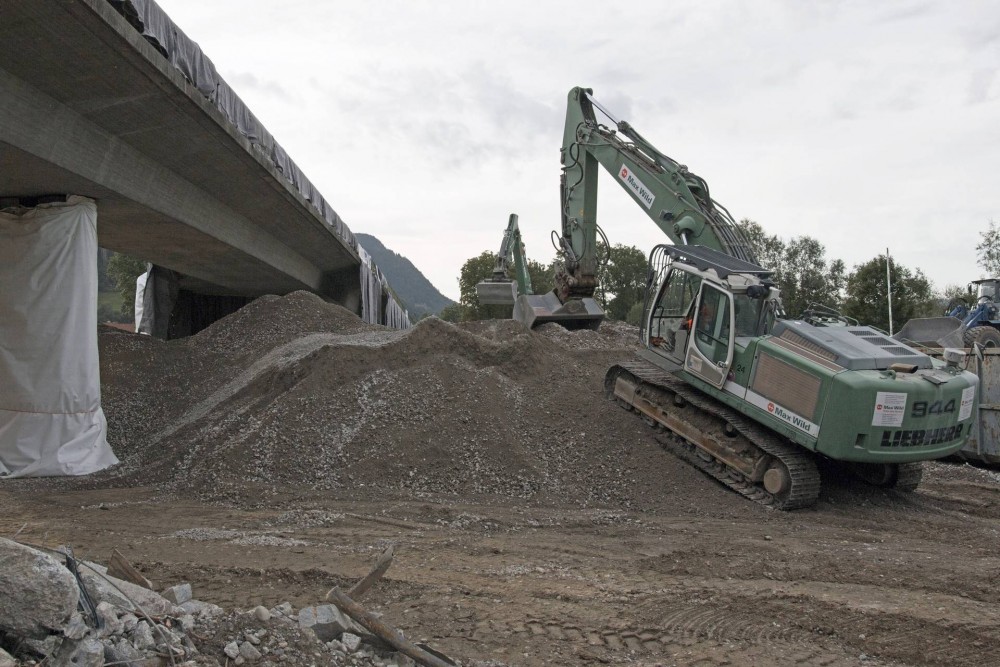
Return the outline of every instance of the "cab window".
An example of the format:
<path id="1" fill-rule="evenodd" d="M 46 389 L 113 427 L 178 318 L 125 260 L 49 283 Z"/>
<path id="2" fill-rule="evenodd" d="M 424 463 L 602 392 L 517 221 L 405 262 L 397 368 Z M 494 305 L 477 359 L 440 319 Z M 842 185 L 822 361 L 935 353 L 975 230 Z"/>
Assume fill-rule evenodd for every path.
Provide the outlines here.
<path id="1" fill-rule="evenodd" d="M 705 284 L 698 310 L 695 341 L 699 351 L 707 358 L 714 363 L 727 362 L 729 357 L 729 347 L 731 332 L 730 300 L 727 294 L 709 285 Z"/>
<path id="2" fill-rule="evenodd" d="M 677 332 L 689 327 L 693 312 L 693 306 L 702 281 L 701 276 L 673 269 L 667 277 L 667 281 L 652 311 L 650 322 L 650 337 L 654 344 L 669 350 L 673 349 Z"/>

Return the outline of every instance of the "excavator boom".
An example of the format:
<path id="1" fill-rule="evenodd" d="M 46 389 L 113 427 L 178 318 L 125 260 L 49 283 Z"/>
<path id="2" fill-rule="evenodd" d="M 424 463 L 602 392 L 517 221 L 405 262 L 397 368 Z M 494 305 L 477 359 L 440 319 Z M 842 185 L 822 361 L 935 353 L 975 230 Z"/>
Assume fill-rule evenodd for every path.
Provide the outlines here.
<path id="1" fill-rule="evenodd" d="M 702 245 L 751 263 L 755 261 L 754 253 L 726 209 L 712 199 L 706 182 L 681 164 L 662 153 L 626 122 L 619 120 L 595 100 L 591 90 L 578 87 L 570 90 L 563 138 L 561 187 L 562 229 L 557 238 L 563 262 L 555 277 L 556 287 L 551 294 L 519 297 L 514 310 L 514 318 L 529 326 L 553 321 L 569 328 L 597 328 L 604 317 L 603 311 L 594 298 L 599 266 L 598 237 L 601 233 L 597 221 L 598 168 L 605 169 L 673 243 Z"/>

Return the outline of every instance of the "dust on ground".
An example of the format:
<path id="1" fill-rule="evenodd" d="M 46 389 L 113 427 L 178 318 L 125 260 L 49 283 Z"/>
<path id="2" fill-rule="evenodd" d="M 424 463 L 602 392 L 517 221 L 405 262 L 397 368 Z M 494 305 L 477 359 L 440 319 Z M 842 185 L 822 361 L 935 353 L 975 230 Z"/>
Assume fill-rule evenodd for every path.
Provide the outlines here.
<path id="1" fill-rule="evenodd" d="M 111 443 L 123 464 L 85 479 L 7 480 L 0 487 L 0 534 L 47 545 L 72 544 L 78 556 L 103 561 L 115 547 L 159 584 L 192 582 L 197 598 L 232 609 L 291 602 L 297 607 L 317 603 L 330 587 L 359 579 L 386 545 L 396 544 L 396 561 L 365 603 L 407 634 L 455 657 L 499 665 L 984 665 L 1000 654 L 1000 473 L 961 464 L 929 463 L 921 488 L 911 494 L 852 486 L 828 478 L 816 507 L 786 514 L 762 508 L 728 491 L 663 451 L 650 427 L 603 397 L 604 370 L 634 353 L 635 329 L 606 322 L 599 331 L 570 332 L 550 324 L 531 332 L 508 320 L 455 325 L 431 318 L 404 333 L 364 324 L 347 311 L 304 293 L 260 299 L 188 340 L 166 342 L 107 329 L 100 335 L 103 400 Z"/>

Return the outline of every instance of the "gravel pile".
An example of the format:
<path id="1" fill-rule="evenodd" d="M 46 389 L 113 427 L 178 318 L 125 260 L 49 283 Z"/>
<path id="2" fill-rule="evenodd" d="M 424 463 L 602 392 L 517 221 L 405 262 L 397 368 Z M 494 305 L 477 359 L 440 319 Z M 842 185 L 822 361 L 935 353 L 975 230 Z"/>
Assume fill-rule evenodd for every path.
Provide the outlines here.
<path id="1" fill-rule="evenodd" d="M 606 322 L 599 331 L 568 331 L 552 323 L 530 332 L 515 322 L 502 320 L 455 325 L 432 317 L 403 332 L 365 324 L 350 312 L 305 293 L 261 299 L 188 340 L 165 342 L 111 330 L 101 332 L 103 400 L 112 445 L 123 464 L 83 484 L 154 486 L 166 492 L 251 507 L 270 503 L 292 488 L 369 498 L 392 494 L 414 497 L 445 495 L 622 508 L 667 502 L 664 481 L 657 468 L 663 457 L 646 426 L 604 398 L 602 384 L 608 365 L 631 357 L 638 337 L 634 327 Z"/>

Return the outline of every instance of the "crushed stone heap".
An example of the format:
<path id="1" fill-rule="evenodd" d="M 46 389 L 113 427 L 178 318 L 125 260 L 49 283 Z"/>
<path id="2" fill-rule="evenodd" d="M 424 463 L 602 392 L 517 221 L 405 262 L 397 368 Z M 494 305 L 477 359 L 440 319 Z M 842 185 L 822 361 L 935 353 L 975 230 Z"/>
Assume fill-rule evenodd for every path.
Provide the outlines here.
<path id="1" fill-rule="evenodd" d="M 107 329 L 100 335 L 104 407 L 109 419 L 109 439 L 123 464 L 92 481 L 101 485 L 147 485 L 209 501 L 263 503 L 293 488 L 370 498 L 386 494 L 442 494 L 626 507 L 660 502 L 685 476 L 667 480 L 658 468 L 666 455 L 653 443 L 650 429 L 603 397 L 603 376 L 608 365 L 630 357 L 638 339 L 635 328 L 607 321 L 600 330 L 571 332 L 551 323 L 532 331 L 509 319 L 456 325 L 432 317 L 403 332 L 366 324 L 348 311 L 303 291 L 283 297 L 264 297 L 191 338 L 166 342 Z"/>

